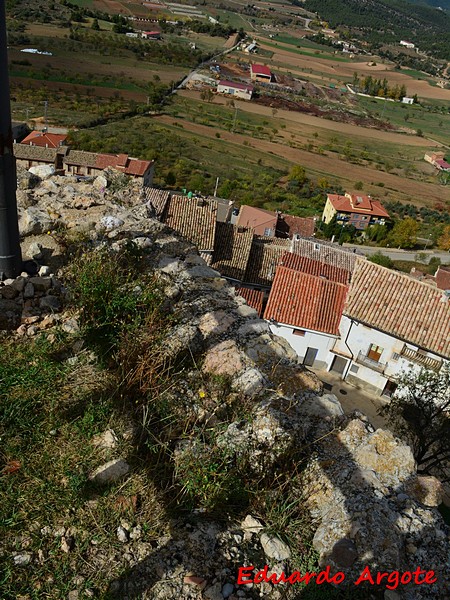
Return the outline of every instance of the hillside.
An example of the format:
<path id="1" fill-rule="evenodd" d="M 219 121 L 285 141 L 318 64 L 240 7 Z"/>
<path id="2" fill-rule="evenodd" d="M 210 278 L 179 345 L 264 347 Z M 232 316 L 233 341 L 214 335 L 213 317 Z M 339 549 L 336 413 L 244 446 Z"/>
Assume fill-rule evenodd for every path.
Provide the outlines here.
<path id="1" fill-rule="evenodd" d="M 450 59 L 450 14 L 422 4 L 413 4 L 400 0 L 362 0 L 306 0 L 305 5 L 307 9 L 317 13 L 333 27 L 338 27 L 349 31 L 351 35 L 363 38 L 372 45 L 408 39 L 420 46 L 422 50 L 432 52 L 437 58 Z"/>

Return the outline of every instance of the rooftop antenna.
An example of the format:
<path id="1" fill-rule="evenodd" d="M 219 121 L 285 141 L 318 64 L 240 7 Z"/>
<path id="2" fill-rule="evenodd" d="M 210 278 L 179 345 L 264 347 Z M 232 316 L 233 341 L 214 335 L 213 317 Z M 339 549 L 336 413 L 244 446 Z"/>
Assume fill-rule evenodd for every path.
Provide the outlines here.
<path id="1" fill-rule="evenodd" d="M 5 3 L 1 1 L 0 12 L 0 279 L 5 276 L 9 278 L 16 277 L 22 270 L 22 261 L 17 214 L 16 191 L 17 184 L 16 163 L 13 151 L 13 144 L 9 87 L 6 24 Z"/>

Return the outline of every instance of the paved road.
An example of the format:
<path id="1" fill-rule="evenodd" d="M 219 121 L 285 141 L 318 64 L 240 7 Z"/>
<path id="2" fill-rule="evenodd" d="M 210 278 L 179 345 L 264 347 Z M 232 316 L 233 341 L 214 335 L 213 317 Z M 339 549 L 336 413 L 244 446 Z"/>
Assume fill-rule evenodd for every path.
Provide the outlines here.
<path id="1" fill-rule="evenodd" d="M 428 263 L 430 258 L 435 257 L 440 258 L 442 264 L 450 263 L 450 252 L 448 252 L 437 250 L 420 250 L 410 251 L 398 249 L 366 246 L 344 243 L 343 246 L 349 248 L 355 248 L 367 255 L 372 255 L 379 251 L 393 260 L 398 260 L 415 261 L 417 254 L 426 254 Z"/>

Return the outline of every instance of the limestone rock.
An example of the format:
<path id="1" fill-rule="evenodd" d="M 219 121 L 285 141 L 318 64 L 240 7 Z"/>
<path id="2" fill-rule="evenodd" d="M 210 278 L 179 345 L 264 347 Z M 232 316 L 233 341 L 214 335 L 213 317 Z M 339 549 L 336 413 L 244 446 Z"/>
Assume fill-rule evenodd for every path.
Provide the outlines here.
<path id="1" fill-rule="evenodd" d="M 27 566 L 31 563 L 32 557 L 33 556 L 29 553 L 20 553 L 22 554 L 18 554 L 14 555 L 13 560 L 15 565 L 18 566 L 22 567 Z"/>
<path id="2" fill-rule="evenodd" d="M 281 561 L 288 560 L 291 556 L 291 552 L 288 546 L 277 537 L 266 533 L 262 533 L 260 541 L 262 546 L 265 553 L 268 557 L 277 561 Z"/>
<path id="3" fill-rule="evenodd" d="M 251 515 L 247 515 L 241 523 L 241 527 L 243 531 L 251 534 L 258 533 L 263 529 L 262 523 L 257 519 Z"/>
<path id="4" fill-rule="evenodd" d="M 117 459 L 108 462 L 98 467 L 94 472 L 89 475 L 89 479 L 100 484 L 112 483 L 124 477 L 130 470 L 128 463 L 122 459 Z"/>
<path id="5" fill-rule="evenodd" d="M 243 356 L 236 343 L 234 340 L 227 340 L 217 344 L 207 351 L 203 365 L 203 372 L 213 373 L 217 375 L 228 375 L 232 376 L 241 371 L 244 366 Z"/>
<path id="6" fill-rule="evenodd" d="M 436 477 L 430 476 L 426 476 L 416 475 L 406 483 L 406 491 L 414 498 L 418 501 L 427 506 L 436 507 L 442 503 L 444 495 L 444 489 L 442 484 Z"/>
<path id="7" fill-rule="evenodd" d="M 340 417 L 344 415 L 344 412 L 337 397 L 333 394 L 324 394 L 307 400 L 302 406 L 302 409 L 305 414 L 318 417 Z"/>
<path id="8" fill-rule="evenodd" d="M 35 206 L 33 206 L 24 210 L 19 220 L 19 228 L 21 235 L 26 236 L 32 234 L 42 234 L 54 229 L 54 223 L 48 213 Z"/>
<path id="9" fill-rule="evenodd" d="M 53 166 L 49 165 L 38 165 L 31 167 L 29 170 L 32 174 L 37 176 L 42 180 L 46 179 L 50 177 L 55 173 L 55 169 Z"/>

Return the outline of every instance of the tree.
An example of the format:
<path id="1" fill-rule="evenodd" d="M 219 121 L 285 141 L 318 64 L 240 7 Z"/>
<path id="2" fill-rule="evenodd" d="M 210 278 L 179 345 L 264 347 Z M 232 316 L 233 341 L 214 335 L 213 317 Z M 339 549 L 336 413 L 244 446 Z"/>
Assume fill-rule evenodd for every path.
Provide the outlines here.
<path id="1" fill-rule="evenodd" d="M 398 382 L 398 386 L 389 404 L 380 409 L 379 413 L 386 417 L 395 434 L 401 438 L 410 445 L 418 465 L 418 473 L 439 474 L 440 478 L 446 481 L 450 481 L 450 474 L 448 470 L 450 458 L 450 367 L 442 366 L 439 372 L 423 369 L 415 373 L 410 372 L 401 374 Z"/>
<path id="2" fill-rule="evenodd" d="M 387 268 L 392 268 L 393 266 L 393 262 L 390 257 L 384 254 L 380 251 L 378 251 L 372 255 L 367 258 L 367 260 Z"/>
<path id="3" fill-rule="evenodd" d="M 446 225 L 443 230 L 442 234 L 438 239 L 437 243 L 439 248 L 443 250 L 450 250 L 450 225 Z"/>
<path id="4" fill-rule="evenodd" d="M 297 181 L 299 185 L 301 185 L 305 183 L 307 179 L 305 169 L 300 165 L 295 165 L 290 169 L 288 177 L 288 181 Z"/>
<path id="5" fill-rule="evenodd" d="M 99 22 L 98 24 L 98 19 L 95 18 L 92 23 L 91 28 L 94 30 L 99 31 L 100 29 Z"/>
<path id="6" fill-rule="evenodd" d="M 415 246 L 417 234 L 419 230 L 419 223 L 409 216 L 401 221 L 397 221 L 388 238 L 391 245 L 403 248 L 411 248 Z"/>

